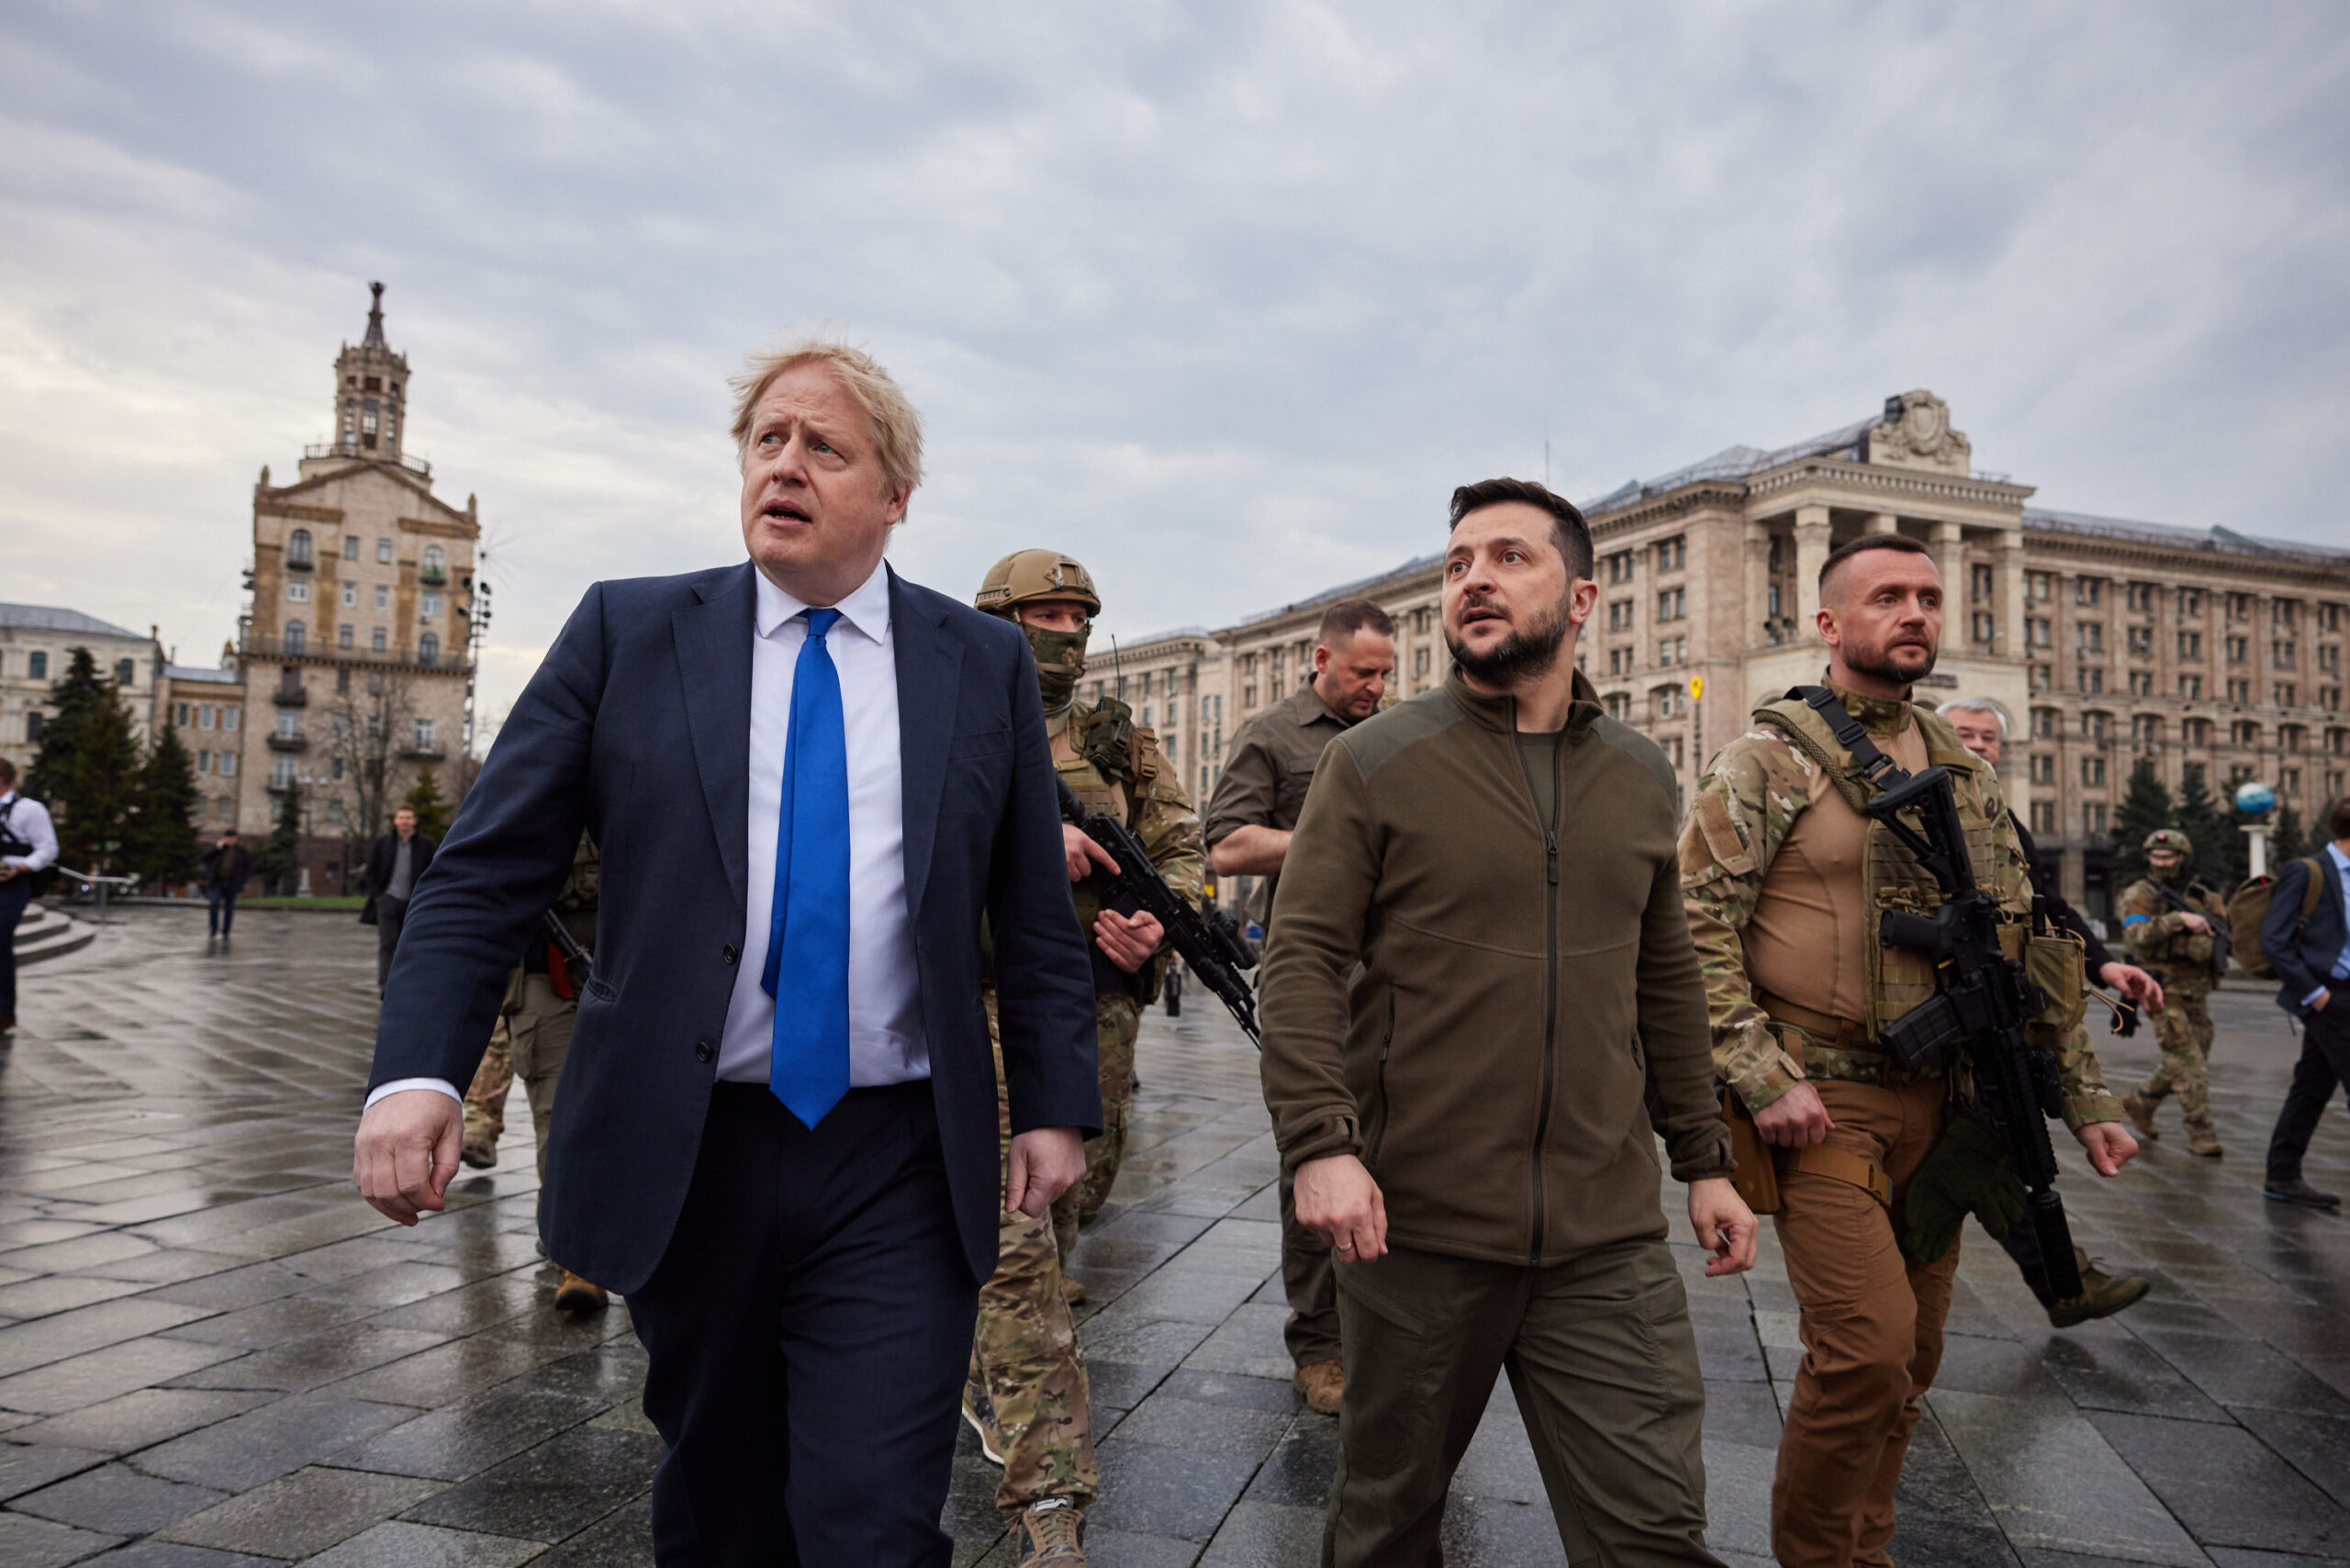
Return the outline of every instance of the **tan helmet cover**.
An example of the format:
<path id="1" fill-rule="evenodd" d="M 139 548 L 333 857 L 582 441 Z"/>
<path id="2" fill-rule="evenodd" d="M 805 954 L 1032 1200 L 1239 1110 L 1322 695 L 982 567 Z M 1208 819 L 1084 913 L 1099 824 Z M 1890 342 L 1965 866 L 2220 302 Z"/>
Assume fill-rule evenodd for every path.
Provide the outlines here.
<path id="1" fill-rule="evenodd" d="M 1009 616 L 1019 604 L 1051 599 L 1071 600 L 1083 605 L 1089 617 L 1099 615 L 1102 605 L 1090 575 L 1081 564 L 1061 553 L 1044 549 L 1026 549 L 1004 556 L 989 570 L 974 600 L 975 607 L 991 613 Z"/>
<path id="2" fill-rule="evenodd" d="M 2188 858 L 2192 858 L 2194 851 L 2192 843 L 2188 834 L 2178 829 L 2165 828 L 2151 832 L 2143 842 L 2142 850 L 2148 853 L 2160 849 L 2173 850 Z"/>

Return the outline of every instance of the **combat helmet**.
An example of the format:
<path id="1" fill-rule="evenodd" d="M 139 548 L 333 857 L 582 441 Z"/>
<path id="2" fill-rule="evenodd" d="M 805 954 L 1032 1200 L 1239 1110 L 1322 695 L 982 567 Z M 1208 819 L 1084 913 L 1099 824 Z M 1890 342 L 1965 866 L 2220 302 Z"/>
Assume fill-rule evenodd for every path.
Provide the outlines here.
<path id="1" fill-rule="evenodd" d="M 1080 563 L 1064 554 L 1046 549 L 1027 549 L 1013 553 L 997 562 L 987 573 L 974 599 L 975 608 L 999 615 L 1009 615 L 1022 603 L 1050 599 L 1066 599 L 1082 604 L 1089 617 L 1100 614 L 1101 603 L 1089 571 Z"/>
<path id="2" fill-rule="evenodd" d="M 2174 828 L 2162 828 L 2150 833 L 2143 842 L 2142 850 L 2149 854 L 2159 849 L 2175 851 L 2189 861 L 2193 858 L 2194 849 L 2191 840 L 2183 831 Z"/>

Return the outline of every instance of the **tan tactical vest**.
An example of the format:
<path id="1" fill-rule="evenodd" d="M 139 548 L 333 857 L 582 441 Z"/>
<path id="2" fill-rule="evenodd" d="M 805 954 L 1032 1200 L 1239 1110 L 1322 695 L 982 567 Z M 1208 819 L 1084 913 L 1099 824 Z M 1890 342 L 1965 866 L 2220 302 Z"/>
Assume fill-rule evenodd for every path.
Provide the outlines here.
<path id="1" fill-rule="evenodd" d="M 1986 890 L 1994 889 L 1995 837 L 2001 825 L 1984 816 L 1977 781 L 1986 766 L 1966 750 L 1946 721 L 1928 710 L 1913 707 L 1912 717 L 1927 747 L 1928 766 L 1945 766 L 1954 777 L 1956 801 L 1975 879 Z M 1930 917 L 1943 902 L 1938 884 L 1882 822 L 1869 821 L 1864 851 L 1864 896 L 1871 910 L 1900 909 Z M 1930 956 L 1912 949 L 1882 946 L 1875 919 L 1864 922 L 1867 971 L 1872 978 L 1870 1029 L 1873 1036 L 1936 993 L 1936 964 Z M 1874 794 L 1851 754 L 1837 741 L 1826 720 L 1801 700 L 1785 699 L 1755 709 L 1753 717 L 1784 734 L 1794 745 L 1827 771 L 1841 796 L 1858 813 Z M 2010 958 L 2022 956 L 2030 914 L 2029 898 L 2002 902 L 2011 920 Z"/>

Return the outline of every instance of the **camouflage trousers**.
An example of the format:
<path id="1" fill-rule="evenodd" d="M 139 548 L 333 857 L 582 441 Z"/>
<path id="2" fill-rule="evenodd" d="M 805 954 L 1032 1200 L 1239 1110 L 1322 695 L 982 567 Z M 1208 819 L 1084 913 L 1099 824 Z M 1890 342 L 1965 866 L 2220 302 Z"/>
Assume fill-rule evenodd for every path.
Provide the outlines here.
<path id="1" fill-rule="evenodd" d="M 1016 1212 L 1001 1215 L 998 1268 L 980 1292 L 968 1379 L 988 1395 L 1002 1436 L 1005 1472 L 997 1492 L 998 1507 L 1009 1516 L 1046 1499 L 1062 1498 L 1081 1508 L 1090 1505 L 1101 1487 L 1090 1427 L 1089 1382 L 1071 1310 L 1062 1293 L 1061 1258 L 1051 1215 L 1032 1217 Z M 1011 1137 L 1008 1099 L 999 1047 L 996 1059 L 1001 1146 L 1007 1159 Z M 991 1036 L 996 1025 L 992 993 L 987 1002 Z"/>
<path id="2" fill-rule="evenodd" d="M 1097 997 L 1098 1081 L 1102 1108 L 1102 1132 L 1085 1143 L 1086 1172 L 1052 1207 L 1052 1227 L 1061 1258 L 1065 1260 L 1075 1245 L 1080 1226 L 1091 1221 L 1106 1203 L 1124 1161 L 1135 1071 L 1135 1050 L 1139 1029 L 1140 1005 L 1129 995 Z"/>
<path id="3" fill-rule="evenodd" d="M 2203 991 L 2174 989 L 2168 977 L 2165 977 L 2165 1008 L 2153 1017 L 2161 1053 L 2160 1064 L 2138 1089 L 2137 1097 L 2150 1109 L 2174 1092 L 2180 1100 L 2185 1125 L 2190 1132 L 2211 1129 L 2209 1092 L 2208 1061 L 2215 1034 Z"/>
<path id="4" fill-rule="evenodd" d="M 544 975 L 528 974 L 509 990 L 507 1002 L 464 1101 L 464 1133 L 467 1137 L 487 1137 L 493 1144 L 504 1132 L 504 1104 L 516 1076 L 522 1078 L 532 1115 L 539 1175 L 544 1177 L 552 1114 L 577 1013 L 577 1002 L 558 997 Z"/>

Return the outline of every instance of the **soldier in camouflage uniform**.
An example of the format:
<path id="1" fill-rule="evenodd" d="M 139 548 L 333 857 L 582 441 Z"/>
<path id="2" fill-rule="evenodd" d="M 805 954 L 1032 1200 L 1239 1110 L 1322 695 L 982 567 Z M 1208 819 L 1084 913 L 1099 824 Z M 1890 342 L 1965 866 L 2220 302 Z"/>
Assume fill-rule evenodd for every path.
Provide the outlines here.
<path id="1" fill-rule="evenodd" d="M 1906 1258 L 1896 1239 L 1909 1182 L 1942 1139 L 1952 1078 L 1910 1079 L 1880 1044 L 1884 1027 L 1936 992 L 1931 957 L 1879 943 L 1877 912 L 1893 906 L 1930 912 L 1942 894 L 1908 850 L 1861 810 L 1874 791 L 1826 716 L 1801 700 L 1785 699 L 1756 710 L 1757 725 L 1725 747 L 1698 782 L 1681 841 L 1684 903 L 1707 990 L 1717 1076 L 1751 1114 L 1777 1172 L 1780 1208 L 1774 1219 L 1800 1313 L 1805 1354 L 1787 1408 L 1772 1497 L 1773 1553 L 1787 1568 L 1887 1565 L 1896 1490 L 1923 1394 L 1938 1368 L 1958 1249 L 1925 1261 Z M 1930 555 L 1899 535 L 1869 535 L 1831 554 L 1822 573 L 1819 631 L 1831 648 L 1828 689 L 1892 762 L 1914 773 L 1935 765 L 1950 770 L 1975 875 L 2009 913 L 2019 958 L 2030 928 L 2031 884 L 1994 773 L 1962 745 L 1945 720 L 1908 701 L 1909 685 L 1931 669 L 1941 627 L 1941 586 Z M 2053 1038 L 2065 1092 L 2065 1118 L 2108 1176 L 2133 1151 L 2083 1031 L 2066 1025 Z"/>
<path id="2" fill-rule="evenodd" d="M 997 1271 L 982 1289 L 964 1412 L 990 1459 L 1006 1466 L 997 1502 L 1011 1522 L 1023 1568 L 1082 1568 L 1081 1512 L 1098 1490 L 1083 1361 L 1070 1309 L 1082 1296 L 1062 1267 L 1079 1230 L 1105 1202 L 1123 1160 L 1141 1008 L 1154 996 L 1163 973 L 1163 933 L 1149 916 L 1128 917 L 1103 907 L 1093 870 L 1111 862 L 1100 847 L 1069 826 L 1065 835 L 1078 916 L 1093 944 L 1103 1132 L 1086 1144 L 1087 1173 L 1044 1216 L 1003 1215 Z M 1126 704 L 1112 697 L 1091 704 L 1076 700 L 1091 623 L 1101 604 L 1083 566 L 1053 551 L 1029 550 L 1008 556 L 989 572 L 975 603 L 1023 624 L 1036 661 L 1053 757 L 1060 777 L 1089 811 L 1121 819 L 1133 830 L 1177 895 L 1195 904 L 1202 896 L 1206 864 L 1201 825 L 1149 728 L 1136 725 Z M 999 1059 L 1000 1126 L 1008 1150 L 1011 1128 Z"/>
<path id="3" fill-rule="evenodd" d="M 2214 1032 L 2206 1000 L 2217 982 L 2214 928 L 2226 931 L 2225 906 L 2216 893 L 2193 877 L 2191 840 L 2177 829 L 2161 829 L 2143 840 L 2150 873 L 2126 889 L 2120 902 L 2123 938 L 2132 954 L 2164 986 L 2165 1006 L 2153 1015 L 2162 1057 L 2157 1069 L 2122 1104 L 2143 1137 L 2157 1138 L 2154 1110 L 2174 1092 L 2180 1100 L 2190 1154 L 2217 1159 L 2223 1154 L 2210 1111 L 2208 1065 Z M 2178 910 L 2165 895 L 2166 891 L 2189 907 Z"/>
<path id="4" fill-rule="evenodd" d="M 489 1047 L 464 1098 L 464 1129 L 460 1159 L 482 1169 L 495 1164 L 497 1138 L 502 1135 L 504 1104 L 515 1077 L 520 1076 L 533 1117 L 538 1173 L 544 1180 L 553 1111 L 577 1013 L 577 995 L 588 976 L 574 972 L 544 931 L 538 931 L 513 972 Z M 583 834 L 571 874 L 552 908 L 581 947 L 591 951 L 596 938 L 600 863 L 596 845 Z M 609 1299 L 603 1288 L 559 1265 L 560 1275 L 554 1304 L 565 1312 L 602 1310 Z"/>

